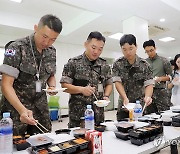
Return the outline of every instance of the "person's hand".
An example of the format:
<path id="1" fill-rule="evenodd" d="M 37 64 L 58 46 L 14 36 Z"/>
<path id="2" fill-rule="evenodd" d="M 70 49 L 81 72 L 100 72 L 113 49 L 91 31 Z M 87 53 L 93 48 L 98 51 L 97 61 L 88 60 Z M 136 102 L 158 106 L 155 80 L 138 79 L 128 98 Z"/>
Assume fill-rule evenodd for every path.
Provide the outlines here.
<path id="1" fill-rule="evenodd" d="M 24 112 L 20 114 L 20 121 L 27 124 L 31 125 L 35 125 L 36 124 L 36 120 L 33 118 L 33 112 L 31 110 L 28 110 L 24 111 Z"/>
<path id="2" fill-rule="evenodd" d="M 103 100 L 110 101 L 110 100 L 108 96 L 103 96 Z"/>
<path id="3" fill-rule="evenodd" d="M 85 87 L 82 87 L 82 89 L 81 93 L 85 96 L 91 96 L 95 91 L 95 87 L 92 87 L 89 85 Z"/>
<path id="4" fill-rule="evenodd" d="M 175 85 L 179 85 L 180 84 L 179 79 L 180 78 L 176 77 L 172 80 L 172 84 Z"/>
<path id="5" fill-rule="evenodd" d="M 126 97 L 123 101 L 123 105 L 125 106 L 129 103 L 129 99 L 127 98 Z"/>
<path id="6" fill-rule="evenodd" d="M 50 96 L 55 95 L 59 92 L 48 92 L 48 93 Z M 48 90 L 55 90 L 56 88 L 57 87 L 50 86 L 49 85 Z"/>
<path id="7" fill-rule="evenodd" d="M 155 83 L 159 83 L 158 84 L 161 82 L 161 78 L 156 76 L 154 78 Z"/>
<path id="8" fill-rule="evenodd" d="M 144 101 L 147 107 L 148 106 L 152 103 L 152 98 L 148 96 L 145 96 Z"/>

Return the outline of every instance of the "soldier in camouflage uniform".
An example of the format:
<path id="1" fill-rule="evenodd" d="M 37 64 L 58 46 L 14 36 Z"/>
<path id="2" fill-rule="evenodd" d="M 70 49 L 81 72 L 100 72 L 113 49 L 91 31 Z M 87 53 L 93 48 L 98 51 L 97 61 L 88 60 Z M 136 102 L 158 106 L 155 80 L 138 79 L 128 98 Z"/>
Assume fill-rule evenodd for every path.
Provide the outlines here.
<path id="1" fill-rule="evenodd" d="M 93 95 L 94 92 L 98 99 L 109 99 L 110 94 L 112 90 L 112 80 L 111 71 L 110 67 L 105 60 L 99 57 L 102 52 L 105 43 L 105 39 L 100 32 L 91 32 L 88 37 L 84 45 L 85 45 L 86 50 L 83 54 L 68 60 L 68 63 L 64 67 L 64 68 L 60 82 L 63 88 L 64 87 L 68 89 L 65 91 L 71 94 L 69 101 L 69 128 L 80 126 L 80 117 L 84 117 L 84 113 L 88 104 L 92 105 L 95 115 L 95 123 L 98 124 L 104 121 L 104 108 L 97 107 L 93 102 L 95 101 L 95 97 Z"/>
<path id="2" fill-rule="evenodd" d="M 3 65 L 0 66 L 0 72 L 2 72 L 2 91 L 3 95 L 0 106 L 0 110 L 1 114 L 7 111 L 11 113 L 11 117 L 13 120 L 14 127 L 13 131 L 14 135 L 23 135 L 26 133 L 30 134 L 39 133 L 39 132 L 35 126 L 37 120 L 44 126 L 51 131 L 51 124 L 50 120 L 46 94 L 43 90 L 42 92 L 41 89 L 46 88 L 46 82 L 50 88 L 55 87 L 56 83 L 55 77 L 56 67 L 56 50 L 52 45 L 60 33 L 62 29 L 62 22 L 56 16 L 50 15 L 44 15 L 41 19 L 38 25 L 34 26 L 35 33 L 31 35 L 24 38 L 13 41 L 8 43 L 5 48 L 6 49 L 5 54 Z"/>
<path id="3" fill-rule="evenodd" d="M 164 111 L 165 110 L 169 110 L 172 105 L 172 104 L 168 95 L 168 91 L 166 86 L 166 82 L 169 81 L 170 81 L 172 72 L 172 70 L 170 62 L 165 58 L 157 55 L 156 50 L 155 42 L 153 40 L 149 40 L 149 41 L 144 42 L 143 46 L 145 50 L 149 57 L 149 58 L 146 59 L 151 66 L 152 67 L 153 75 L 155 81 L 155 85 L 153 95 L 153 103 L 149 106 L 148 111 L 148 113 Z"/>
<path id="4" fill-rule="evenodd" d="M 130 34 L 126 35 L 124 35 L 120 40 L 120 45 L 124 56 L 116 60 L 113 65 L 113 81 L 120 96 L 121 101 L 118 105 L 117 116 L 117 120 L 120 120 L 122 116 L 121 115 L 121 110 L 122 106 L 127 104 L 130 102 L 135 104 L 136 100 L 141 100 L 142 105 L 144 105 L 144 101 L 148 106 L 152 101 L 151 96 L 152 96 L 153 90 L 153 86 L 154 82 L 153 79 L 152 72 L 148 63 L 143 59 L 137 56 L 136 53 L 137 48 L 136 43 L 136 39 L 134 35 Z"/>

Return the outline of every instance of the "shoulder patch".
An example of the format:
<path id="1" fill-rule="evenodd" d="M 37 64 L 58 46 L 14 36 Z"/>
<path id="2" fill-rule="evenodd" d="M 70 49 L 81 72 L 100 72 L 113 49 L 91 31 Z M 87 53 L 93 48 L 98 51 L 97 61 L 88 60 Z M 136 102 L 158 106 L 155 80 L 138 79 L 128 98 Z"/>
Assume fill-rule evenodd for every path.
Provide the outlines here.
<path id="1" fill-rule="evenodd" d="M 15 50 L 11 49 L 6 49 L 5 54 L 3 55 L 8 56 L 14 56 L 16 52 Z"/>

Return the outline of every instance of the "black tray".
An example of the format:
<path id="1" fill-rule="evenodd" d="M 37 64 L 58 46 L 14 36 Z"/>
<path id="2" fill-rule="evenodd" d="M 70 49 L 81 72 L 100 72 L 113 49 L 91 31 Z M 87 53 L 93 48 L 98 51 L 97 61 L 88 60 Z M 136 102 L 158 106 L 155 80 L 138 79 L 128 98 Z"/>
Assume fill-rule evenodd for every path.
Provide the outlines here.
<path id="1" fill-rule="evenodd" d="M 116 131 L 114 132 L 116 137 L 123 140 L 129 140 L 129 134 L 128 133 L 118 132 L 120 131 Z"/>
<path id="2" fill-rule="evenodd" d="M 180 115 L 176 115 L 178 116 L 173 116 L 172 119 L 173 122 L 177 122 L 180 123 Z"/>
<path id="3" fill-rule="evenodd" d="M 172 126 L 176 127 L 180 127 L 180 123 L 178 122 L 176 122 L 172 121 Z"/>
<path id="4" fill-rule="evenodd" d="M 115 124 L 116 128 L 117 126 L 118 131 L 125 133 L 128 133 L 128 131 L 134 128 L 134 124 L 124 121 L 121 121 Z"/>

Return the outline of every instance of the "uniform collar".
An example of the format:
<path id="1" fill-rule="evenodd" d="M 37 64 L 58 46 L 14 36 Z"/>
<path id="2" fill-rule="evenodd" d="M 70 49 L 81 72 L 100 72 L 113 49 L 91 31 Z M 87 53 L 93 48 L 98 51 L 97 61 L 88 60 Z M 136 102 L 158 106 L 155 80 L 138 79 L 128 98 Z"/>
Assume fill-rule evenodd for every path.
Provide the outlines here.
<path id="1" fill-rule="evenodd" d="M 100 58 L 97 58 L 94 64 L 91 63 L 91 62 L 86 55 L 85 52 L 84 52 L 82 56 L 84 57 L 85 62 L 89 65 L 97 66 L 101 65 Z"/>
<path id="2" fill-rule="evenodd" d="M 156 55 L 152 58 L 148 58 L 151 60 L 155 60 L 159 57 L 156 52 Z"/>
<path id="3" fill-rule="evenodd" d="M 130 67 L 128 66 L 135 67 L 139 67 L 140 57 L 136 55 L 135 62 L 132 64 L 130 64 L 126 58 L 124 58 L 125 60 L 125 66 Z"/>

